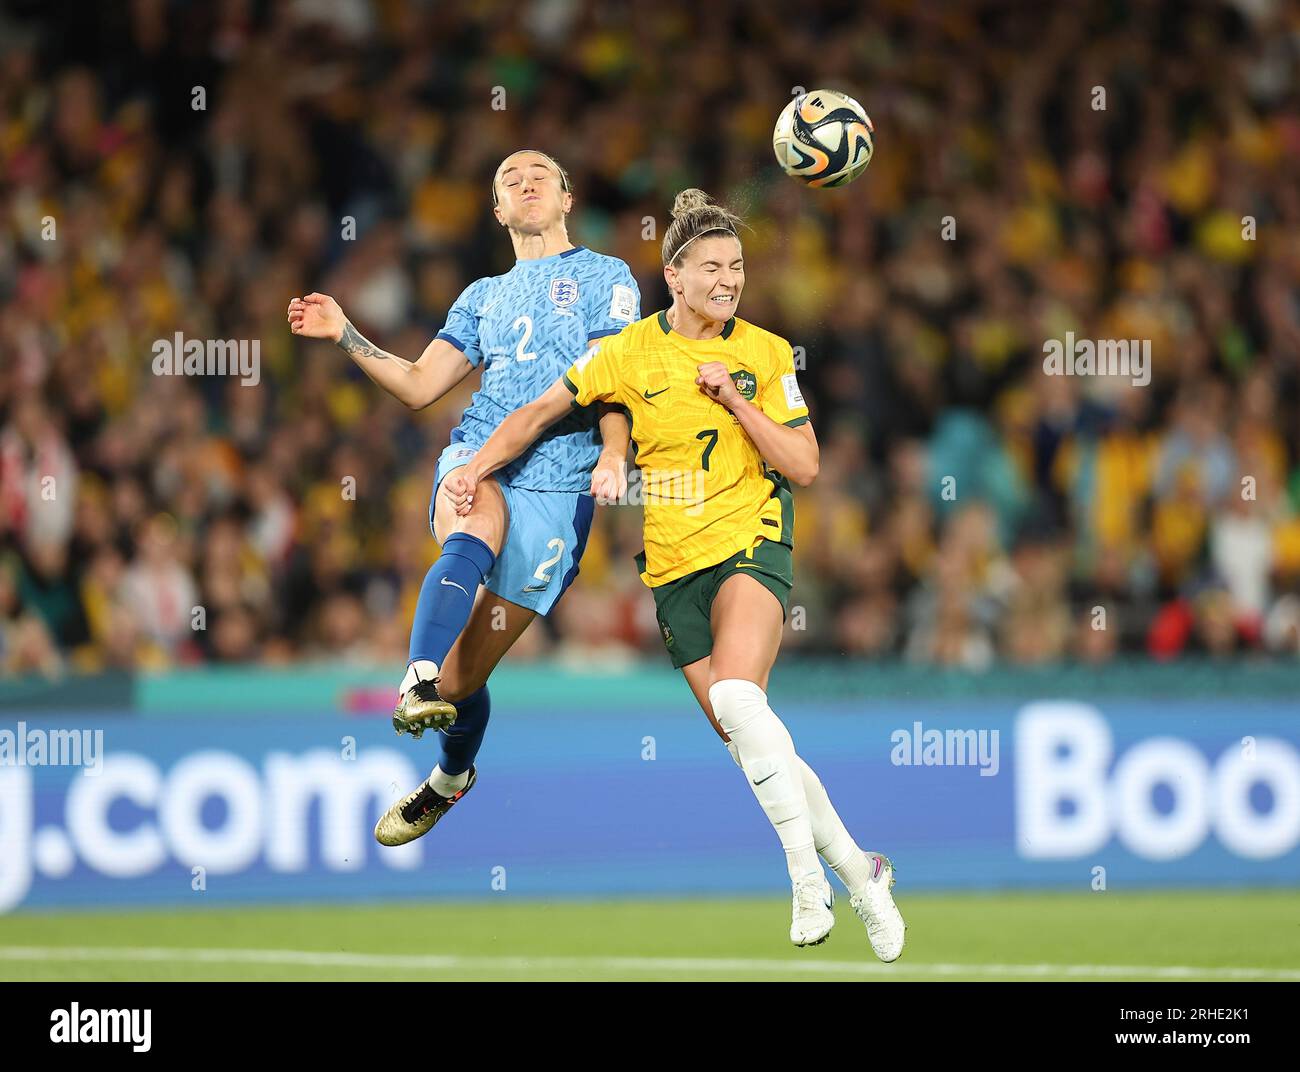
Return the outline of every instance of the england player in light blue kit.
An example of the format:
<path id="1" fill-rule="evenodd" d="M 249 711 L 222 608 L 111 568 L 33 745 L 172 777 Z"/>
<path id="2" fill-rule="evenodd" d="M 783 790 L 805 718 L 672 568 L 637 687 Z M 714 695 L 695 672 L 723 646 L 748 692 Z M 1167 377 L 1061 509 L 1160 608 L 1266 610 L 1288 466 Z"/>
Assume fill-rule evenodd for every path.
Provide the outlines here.
<path id="1" fill-rule="evenodd" d="M 384 845 L 404 844 L 424 834 L 476 783 L 475 760 L 490 715 L 487 680 L 493 668 L 537 614 L 547 614 L 576 576 L 591 524 L 595 497 L 615 499 L 626 490 L 625 464 L 630 428 L 619 409 L 576 410 L 493 480 L 479 483 L 469 514 L 458 516 L 450 496 L 463 494 L 462 469 L 505 417 L 542 393 L 592 341 L 640 319 L 638 288 L 625 262 L 571 244 L 564 221 L 573 204 L 566 173 L 551 157 L 534 150 L 521 150 L 504 159 L 493 180 L 494 215 L 512 238 L 517 260 L 509 273 L 475 281 L 458 297 L 442 329 L 415 363 L 378 349 L 356 331 L 332 297 L 316 293 L 292 300 L 287 314 L 294 334 L 335 340 L 375 382 L 414 409 L 430 405 L 480 366 L 482 382 L 437 464 L 429 521 L 443 552 L 424 579 L 413 625 L 408 664 L 393 722 L 399 733 L 438 729 L 440 756 L 427 781 L 390 808 L 375 827 L 376 838 Z"/>

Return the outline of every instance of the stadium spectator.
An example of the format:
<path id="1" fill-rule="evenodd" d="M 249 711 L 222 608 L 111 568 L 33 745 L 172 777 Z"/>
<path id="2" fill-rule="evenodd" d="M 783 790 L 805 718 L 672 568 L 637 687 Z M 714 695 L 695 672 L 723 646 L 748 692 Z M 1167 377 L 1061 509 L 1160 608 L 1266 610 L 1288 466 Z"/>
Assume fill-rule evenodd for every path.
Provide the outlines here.
<path id="1" fill-rule="evenodd" d="M 475 379 L 424 414 L 402 411 L 330 349 L 291 338 L 281 316 L 287 298 L 312 288 L 335 294 L 368 335 L 403 355 L 421 351 L 464 282 L 505 268 L 487 205 L 490 169 L 510 147 L 539 144 L 565 163 L 582 206 L 579 240 L 625 259 L 639 275 L 648 313 L 664 295 L 653 241 L 676 189 L 701 185 L 742 208 L 754 224 L 746 315 L 792 340 L 824 453 L 819 481 L 797 495 L 797 579 L 787 643 L 803 652 L 970 667 L 1199 652 L 1297 657 L 1300 580 L 1300 13 L 1270 0 L 1202 9 L 1168 3 L 1042 8 L 976 2 L 865 14 L 831 0 L 808 0 L 794 25 L 774 5 L 718 0 L 698 23 L 653 6 L 533 2 L 507 20 L 491 5 L 104 5 L 0 28 L 0 655 L 6 673 L 298 658 L 400 661 L 419 578 L 437 550 L 426 529 L 432 464 Z M 651 601 L 631 570 L 638 526 L 633 508 L 600 509 L 580 580 L 557 616 L 533 628 L 514 654 L 620 660 L 660 646 Z M 845 191 L 807 191 L 774 168 L 768 138 L 777 111 L 809 73 L 810 26 L 832 45 L 818 51 L 817 79 L 856 94 L 874 118 L 880 147 L 867 175 Z M 1045 374 L 1043 343 L 1066 336 L 1151 341 L 1150 383 Z M 183 338 L 259 342 L 259 380 L 155 375 L 154 344 Z"/>

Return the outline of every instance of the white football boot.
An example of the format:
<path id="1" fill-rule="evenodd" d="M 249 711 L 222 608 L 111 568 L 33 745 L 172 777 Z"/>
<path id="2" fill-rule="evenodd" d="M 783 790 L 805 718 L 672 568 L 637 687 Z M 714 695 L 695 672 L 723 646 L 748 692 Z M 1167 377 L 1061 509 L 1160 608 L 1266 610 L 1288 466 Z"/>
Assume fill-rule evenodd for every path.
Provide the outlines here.
<path id="1" fill-rule="evenodd" d="M 834 924 L 833 906 L 834 894 L 832 887 L 822 874 L 793 884 L 792 921 L 790 932 L 791 941 L 798 947 L 817 945 L 825 941 Z"/>
<path id="2" fill-rule="evenodd" d="M 888 858 L 878 853 L 866 852 L 872 868 L 872 877 L 864 889 L 850 898 L 850 904 L 865 926 L 874 952 L 880 960 L 888 963 L 897 960 L 904 950 L 906 925 L 890 893 L 895 881 L 893 865 Z"/>

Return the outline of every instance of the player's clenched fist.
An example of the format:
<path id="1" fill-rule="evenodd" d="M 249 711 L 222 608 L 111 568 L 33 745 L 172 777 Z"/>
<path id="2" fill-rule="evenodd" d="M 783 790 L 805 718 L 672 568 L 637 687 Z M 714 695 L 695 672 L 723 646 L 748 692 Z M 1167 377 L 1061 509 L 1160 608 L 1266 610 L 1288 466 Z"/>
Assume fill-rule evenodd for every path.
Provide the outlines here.
<path id="1" fill-rule="evenodd" d="M 291 333 L 312 338 L 327 339 L 337 342 L 341 338 L 347 321 L 340 307 L 332 297 L 318 293 L 313 293 L 301 298 L 295 297 L 289 303 L 287 314 Z"/>
<path id="2" fill-rule="evenodd" d="M 627 480 L 625 468 L 621 461 L 609 466 L 599 465 L 592 473 L 590 493 L 600 505 L 611 505 L 622 501 L 627 492 Z"/>
<path id="3" fill-rule="evenodd" d="M 468 514 L 472 505 L 475 482 L 472 476 L 463 471 L 451 474 L 442 481 L 441 492 L 459 516 L 464 516 Z"/>
<path id="4" fill-rule="evenodd" d="M 698 366 L 698 375 L 695 382 L 708 397 L 730 408 L 741 398 L 725 365 L 720 362 L 711 362 Z"/>

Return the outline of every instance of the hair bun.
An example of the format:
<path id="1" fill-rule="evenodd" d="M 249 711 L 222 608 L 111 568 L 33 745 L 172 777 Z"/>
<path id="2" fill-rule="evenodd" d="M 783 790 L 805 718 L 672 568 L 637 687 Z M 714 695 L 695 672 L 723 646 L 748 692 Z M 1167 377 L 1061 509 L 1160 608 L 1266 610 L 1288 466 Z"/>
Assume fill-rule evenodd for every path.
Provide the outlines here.
<path id="1" fill-rule="evenodd" d="M 713 199 L 701 189 L 690 188 L 681 191 L 676 195 L 671 212 L 672 219 L 677 219 L 691 212 L 708 206 L 713 203 Z"/>
<path id="2" fill-rule="evenodd" d="M 691 188 L 677 193 L 671 210 L 672 218 L 664 236 L 662 248 L 664 266 L 678 265 L 682 253 L 692 241 L 704 235 L 721 232 L 729 234 L 739 240 L 738 228 L 744 223 L 740 218 L 715 201 L 702 190 Z"/>

